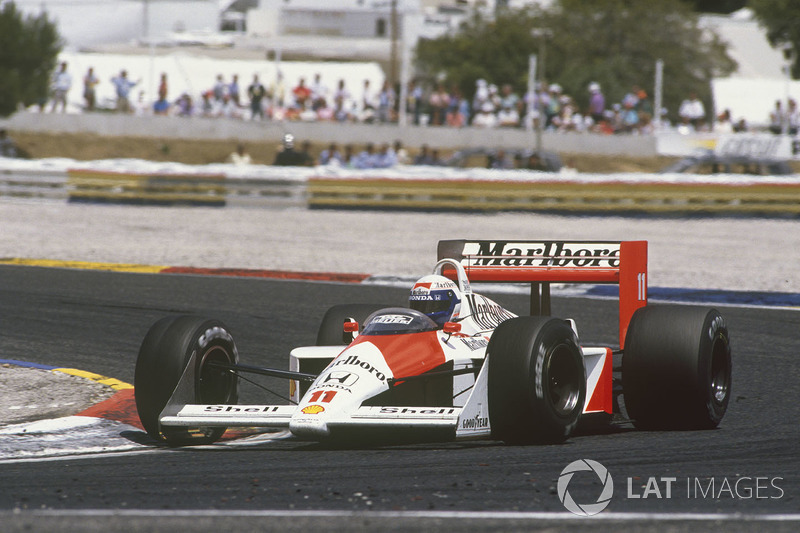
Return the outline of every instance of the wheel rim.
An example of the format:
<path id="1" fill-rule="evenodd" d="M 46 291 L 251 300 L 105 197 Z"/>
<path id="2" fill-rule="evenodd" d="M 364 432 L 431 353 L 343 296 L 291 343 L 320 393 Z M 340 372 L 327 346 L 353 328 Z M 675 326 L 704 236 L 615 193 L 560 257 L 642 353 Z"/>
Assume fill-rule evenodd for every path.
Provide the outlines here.
<path id="1" fill-rule="evenodd" d="M 226 403 L 229 401 L 235 377 L 231 372 L 217 367 L 209 363 L 231 364 L 233 359 L 227 350 L 220 346 L 211 346 L 202 356 L 199 366 L 196 387 L 197 402 L 204 404 Z"/>
<path id="2" fill-rule="evenodd" d="M 583 377 L 576 365 L 569 346 L 562 344 L 555 348 L 548 357 L 546 378 L 548 398 L 553 409 L 559 416 L 567 417 L 573 413 L 579 401 Z"/>
<path id="3" fill-rule="evenodd" d="M 714 342 L 712 348 L 710 383 L 710 389 L 712 400 L 718 404 L 723 404 L 729 394 L 730 382 L 730 371 L 728 353 L 729 352 L 727 343 L 722 338 L 717 338 Z"/>

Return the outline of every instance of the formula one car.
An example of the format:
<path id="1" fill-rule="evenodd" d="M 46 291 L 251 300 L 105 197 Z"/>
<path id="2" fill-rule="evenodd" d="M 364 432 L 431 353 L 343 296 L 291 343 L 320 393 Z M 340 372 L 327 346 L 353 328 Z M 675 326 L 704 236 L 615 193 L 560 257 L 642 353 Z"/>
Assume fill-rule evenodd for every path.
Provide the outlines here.
<path id="1" fill-rule="evenodd" d="M 439 242 L 439 260 L 431 274 L 418 280 L 411 290 L 408 308 L 379 308 L 365 304 L 334 306 L 325 314 L 318 332 L 317 346 L 296 348 L 289 354 L 289 371 L 241 365 L 233 337 L 221 321 L 188 316 L 164 318 L 151 327 L 141 346 L 135 370 L 135 399 L 141 421 L 149 436 L 174 446 L 218 441 L 228 427 L 286 428 L 297 438 L 314 441 L 387 440 L 394 442 L 428 440 L 492 439 L 512 443 L 559 443 L 570 437 L 581 421 L 610 422 L 613 414 L 621 414 L 641 429 L 699 429 L 716 427 L 724 416 L 731 393 L 731 350 L 726 322 L 716 309 L 674 306 L 647 306 L 647 242 L 477 241 L 453 240 Z M 619 352 L 612 347 L 581 345 L 575 320 L 549 317 L 551 283 L 606 283 L 619 285 Z M 247 372 L 289 379 L 291 403 L 284 405 L 241 405 L 237 402 L 239 377 Z M 472 289 L 472 282 L 530 283 L 532 316 L 518 316 Z M 622 354 L 621 368 L 612 366 L 613 356 Z M 620 396 L 626 412 L 621 413 Z"/>

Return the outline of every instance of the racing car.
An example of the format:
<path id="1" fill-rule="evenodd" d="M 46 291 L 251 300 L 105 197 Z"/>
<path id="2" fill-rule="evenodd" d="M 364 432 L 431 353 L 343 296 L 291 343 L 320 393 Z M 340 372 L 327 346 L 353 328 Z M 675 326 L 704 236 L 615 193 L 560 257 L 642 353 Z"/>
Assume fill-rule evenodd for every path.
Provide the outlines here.
<path id="1" fill-rule="evenodd" d="M 318 331 L 316 345 L 295 348 L 290 352 L 288 370 L 241 365 L 234 338 L 222 321 L 193 316 L 167 317 L 155 323 L 144 337 L 137 359 L 134 380 L 136 405 L 143 427 L 152 438 L 170 445 L 208 444 L 220 439 L 227 428 L 283 428 L 299 439 L 322 442 L 379 440 L 404 441 L 498 440 L 510 444 L 559 443 L 569 438 L 584 421 L 588 427 L 623 419 L 642 429 L 700 429 L 717 427 L 725 414 L 731 393 L 731 349 L 727 324 L 717 309 L 691 306 L 647 305 L 647 242 L 440 240 L 436 265 L 411 288 L 408 307 L 386 307 L 361 304 L 334 306 L 325 313 Z M 619 346 L 585 346 L 580 342 L 576 320 L 551 317 L 550 285 L 571 283 L 616 284 L 619 290 Z M 247 373 L 288 379 L 290 402 L 280 405 L 239 404 L 238 381 Z M 478 282 L 525 284 L 530 287 L 530 316 L 519 316 L 471 288 Z"/>

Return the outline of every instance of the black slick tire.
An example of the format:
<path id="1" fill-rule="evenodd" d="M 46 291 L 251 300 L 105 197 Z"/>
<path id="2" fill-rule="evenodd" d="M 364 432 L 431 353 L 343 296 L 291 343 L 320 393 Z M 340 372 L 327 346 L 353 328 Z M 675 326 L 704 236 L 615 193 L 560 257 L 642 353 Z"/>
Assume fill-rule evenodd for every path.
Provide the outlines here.
<path id="1" fill-rule="evenodd" d="M 622 364 L 622 376 L 625 407 L 635 426 L 640 429 L 671 430 L 709 429 L 717 427 L 726 412 L 731 393 L 732 369 L 730 338 L 725 320 L 715 308 L 664 305 L 643 307 L 634 313 L 627 331 Z"/>
<path id="2" fill-rule="evenodd" d="M 559 443 L 565 441 L 575 429 L 585 404 L 586 392 L 585 370 L 577 337 L 567 321 L 546 317 L 518 317 L 503 322 L 494 332 L 487 348 L 488 378 L 488 404 L 492 437 L 508 444 Z"/>
<path id="3" fill-rule="evenodd" d="M 234 374 L 213 367 L 210 363 L 238 364 L 238 354 L 232 337 L 225 325 L 219 321 L 192 316 L 166 317 L 153 325 L 142 342 L 137 359 L 134 381 L 135 399 L 138 413 L 144 428 L 152 438 L 172 445 L 205 444 L 214 442 L 222 436 L 226 428 L 222 427 L 204 428 L 160 428 L 159 415 L 167 404 L 193 355 L 195 356 L 195 379 L 193 385 L 193 403 L 208 404 L 235 404 L 238 400 L 238 380 Z"/>

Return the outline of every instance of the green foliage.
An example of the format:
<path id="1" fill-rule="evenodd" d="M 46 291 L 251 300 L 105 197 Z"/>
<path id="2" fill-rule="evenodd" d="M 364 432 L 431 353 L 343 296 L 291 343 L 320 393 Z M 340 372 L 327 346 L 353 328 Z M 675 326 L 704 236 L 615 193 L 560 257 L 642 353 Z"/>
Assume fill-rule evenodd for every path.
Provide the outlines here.
<path id="1" fill-rule="evenodd" d="M 477 78 L 483 78 L 498 85 L 510 82 L 518 94 L 525 92 L 527 83 L 528 56 L 533 53 L 544 57 L 546 81 L 557 82 L 583 107 L 588 103 L 587 85 L 593 81 L 601 83 L 608 102 L 618 102 L 635 84 L 652 93 L 657 58 L 664 61 L 664 104 L 674 117 L 681 101 L 693 91 L 708 103 L 710 99 L 710 81 L 712 77 L 727 75 L 735 69 L 735 62 L 727 55 L 725 46 L 717 37 L 699 29 L 696 14 L 682 0 L 660 0 L 656 3 L 635 0 L 559 0 L 546 11 L 535 7 L 522 10 L 503 10 L 491 21 L 476 15 L 466 22 L 456 34 L 420 43 L 417 50 L 418 70 L 430 78 L 445 78 L 448 82 L 457 84 L 465 95 L 473 95 Z"/>
<path id="2" fill-rule="evenodd" d="M 15 112 L 20 103 L 26 106 L 45 101 L 48 97 L 50 78 L 56 64 L 57 57 L 61 50 L 62 44 L 55 25 L 48 20 L 46 15 L 33 16 L 23 16 L 12 2 L 5 2 L 0 11 L 0 116 L 7 116 Z"/>
<path id="3" fill-rule="evenodd" d="M 749 0 L 748 5 L 755 12 L 756 16 L 767 31 L 767 37 L 773 46 L 788 47 L 793 53 L 792 75 L 795 79 L 800 77 L 800 3 L 795 0 Z"/>

